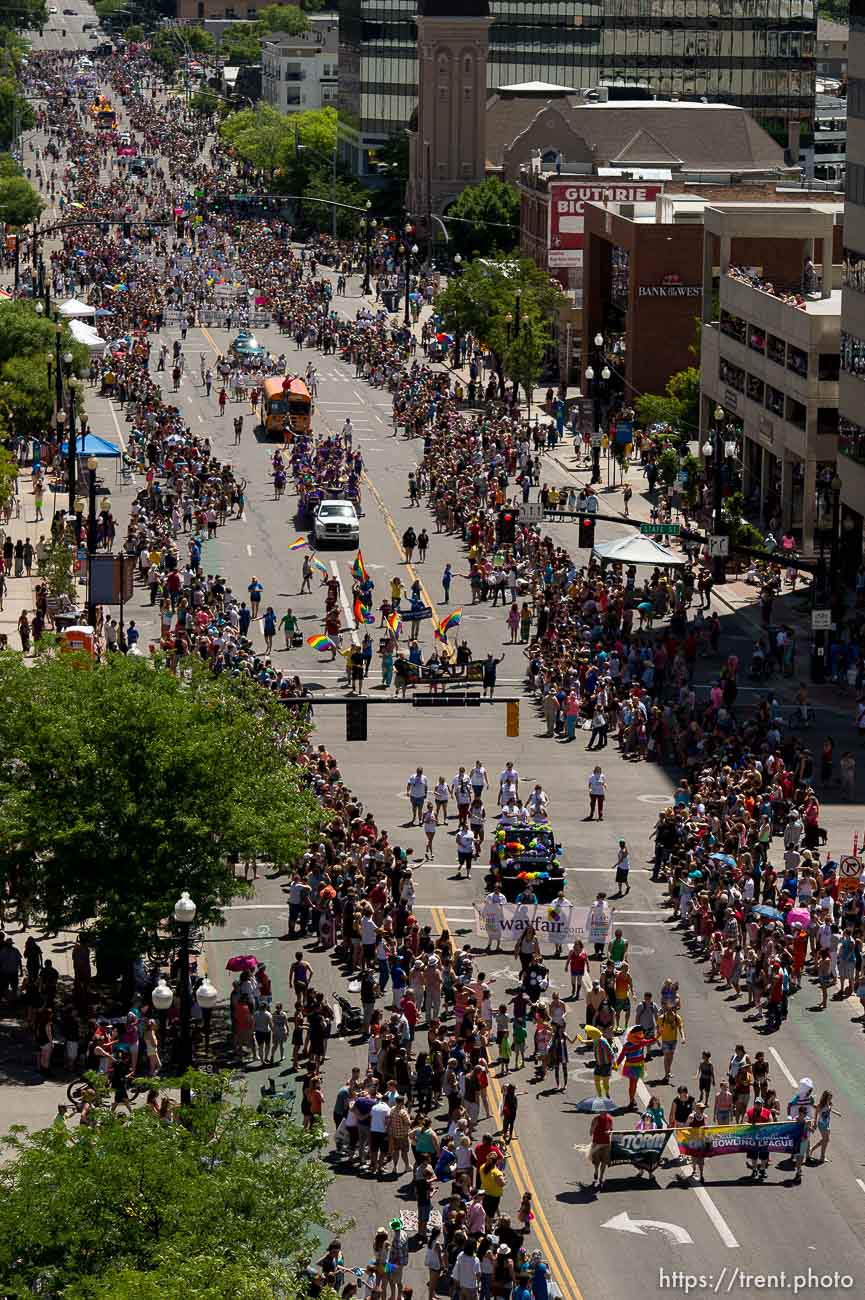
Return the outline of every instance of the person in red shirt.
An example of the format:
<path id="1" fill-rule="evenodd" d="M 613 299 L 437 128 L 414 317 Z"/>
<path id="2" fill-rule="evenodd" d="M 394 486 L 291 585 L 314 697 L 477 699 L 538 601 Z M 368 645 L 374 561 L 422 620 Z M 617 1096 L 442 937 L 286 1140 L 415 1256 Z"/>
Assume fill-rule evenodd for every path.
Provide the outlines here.
<path id="1" fill-rule="evenodd" d="M 479 1142 L 474 1149 L 474 1155 L 476 1171 L 492 1157 L 500 1161 L 504 1161 L 504 1156 L 502 1150 L 495 1142 L 491 1134 L 484 1134 Z"/>
<path id="2" fill-rule="evenodd" d="M 591 1139 L 590 1158 L 594 1170 L 592 1186 L 600 1188 L 603 1184 L 606 1170 L 609 1162 L 611 1149 L 611 1137 L 613 1129 L 613 1119 L 611 1114 L 604 1112 L 594 1116 L 590 1130 Z"/>

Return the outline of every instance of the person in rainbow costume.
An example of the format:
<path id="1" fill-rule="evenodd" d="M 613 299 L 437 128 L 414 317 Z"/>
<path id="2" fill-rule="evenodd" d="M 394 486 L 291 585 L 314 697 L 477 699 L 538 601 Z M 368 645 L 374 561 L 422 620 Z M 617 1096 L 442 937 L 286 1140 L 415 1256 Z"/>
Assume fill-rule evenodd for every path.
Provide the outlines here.
<path id="1" fill-rule="evenodd" d="M 647 1048 L 656 1040 L 656 1036 L 647 1037 L 641 1027 L 638 1025 L 631 1028 L 628 1032 L 616 1063 L 622 1067 L 622 1075 L 629 1080 L 629 1109 L 636 1109 L 635 1096 L 638 1082 L 645 1072 Z"/>

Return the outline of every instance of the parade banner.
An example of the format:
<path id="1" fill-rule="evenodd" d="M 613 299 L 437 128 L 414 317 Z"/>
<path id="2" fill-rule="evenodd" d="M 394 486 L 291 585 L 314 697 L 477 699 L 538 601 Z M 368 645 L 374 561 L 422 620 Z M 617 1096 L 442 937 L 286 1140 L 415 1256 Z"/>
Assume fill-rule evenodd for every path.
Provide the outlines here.
<path id="1" fill-rule="evenodd" d="M 732 1154 L 747 1154 L 779 1152 L 791 1155 L 797 1152 L 806 1127 L 798 1121 L 779 1122 L 756 1124 L 742 1123 L 733 1125 L 677 1128 L 675 1132 L 676 1140 L 683 1155 L 713 1156 Z"/>
<path id="2" fill-rule="evenodd" d="M 503 941 L 506 945 L 509 940 L 515 945 L 530 924 L 534 925 L 540 943 L 551 945 L 571 945 L 576 939 L 585 939 L 588 908 L 574 906 L 570 903 L 552 904 L 495 903 L 488 898 L 474 904 L 476 934 Z"/>
<path id="3" fill-rule="evenodd" d="M 609 1165 L 632 1164 L 639 1168 L 654 1168 L 659 1162 L 673 1131 L 672 1129 L 625 1132 L 612 1132 Z"/>

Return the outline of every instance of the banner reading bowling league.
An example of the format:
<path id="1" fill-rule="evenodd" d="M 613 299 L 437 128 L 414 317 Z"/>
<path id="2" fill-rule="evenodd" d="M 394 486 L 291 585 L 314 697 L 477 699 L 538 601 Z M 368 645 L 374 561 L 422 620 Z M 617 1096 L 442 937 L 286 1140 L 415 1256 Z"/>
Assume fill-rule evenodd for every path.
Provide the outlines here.
<path id="1" fill-rule="evenodd" d="M 533 925 L 540 943 L 550 945 L 570 945 L 577 939 L 585 939 L 588 908 L 574 906 L 568 902 L 544 904 L 499 903 L 487 898 L 474 904 L 475 916 L 475 933 L 494 940 L 515 945 L 529 925 Z"/>
<path id="2" fill-rule="evenodd" d="M 733 1125 L 677 1128 L 675 1132 L 676 1140 L 683 1155 L 716 1156 L 730 1154 L 750 1154 L 776 1152 L 792 1155 L 797 1152 L 806 1127 L 798 1121 L 779 1122 L 758 1124 L 741 1123 Z"/>
<path id="3" fill-rule="evenodd" d="M 663 1152 L 672 1134 L 672 1129 L 625 1132 L 612 1132 L 609 1165 L 632 1164 L 638 1168 L 647 1169 L 654 1169 L 660 1161 Z"/>

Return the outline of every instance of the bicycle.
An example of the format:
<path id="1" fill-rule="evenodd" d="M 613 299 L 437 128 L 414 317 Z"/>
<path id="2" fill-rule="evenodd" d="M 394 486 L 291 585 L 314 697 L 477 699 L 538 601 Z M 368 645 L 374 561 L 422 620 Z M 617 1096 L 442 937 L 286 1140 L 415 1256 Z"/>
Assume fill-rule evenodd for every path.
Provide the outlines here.
<path id="1" fill-rule="evenodd" d="M 107 1076 L 98 1076 L 100 1081 L 104 1079 L 105 1087 L 103 1088 L 84 1075 L 70 1083 L 67 1088 L 67 1098 L 77 1111 L 81 1112 L 86 1102 L 100 1107 L 109 1105 L 112 1098 L 112 1090 Z M 127 1091 L 130 1102 L 136 1100 L 143 1090 L 143 1085 L 130 1078 L 127 1082 Z"/>

